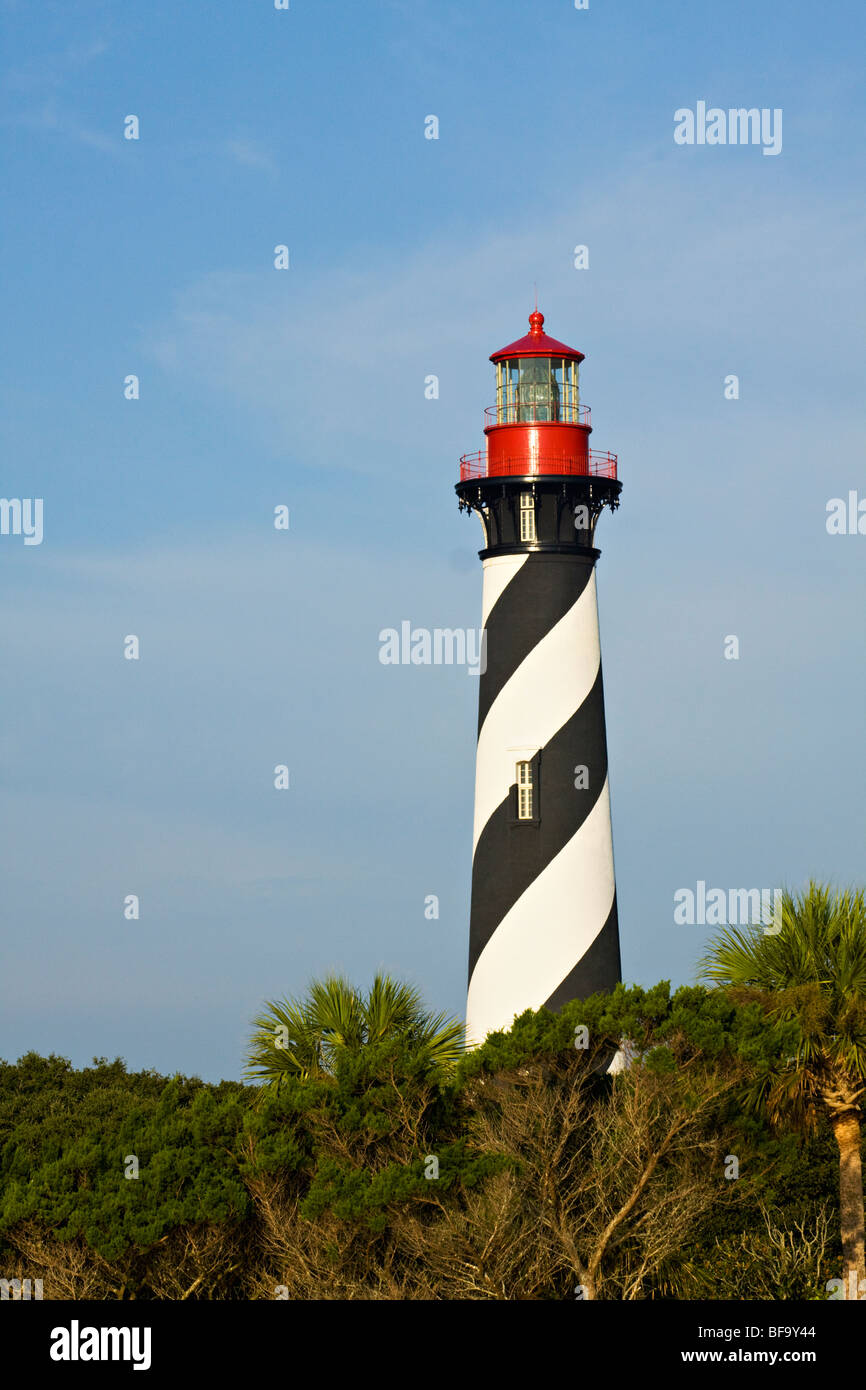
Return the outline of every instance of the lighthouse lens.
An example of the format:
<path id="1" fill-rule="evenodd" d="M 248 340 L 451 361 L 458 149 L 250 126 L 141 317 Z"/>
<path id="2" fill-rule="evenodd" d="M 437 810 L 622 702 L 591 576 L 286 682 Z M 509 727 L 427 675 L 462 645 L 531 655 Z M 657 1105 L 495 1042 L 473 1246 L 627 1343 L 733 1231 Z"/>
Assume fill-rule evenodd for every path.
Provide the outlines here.
<path id="1" fill-rule="evenodd" d="M 521 359 L 519 366 L 519 380 L 517 389 L 518 405 L 518 420 L 522 422 L 543 421 L 554 421 L 559 419 L 559 389 L 556 377 L 556 369 L 552 360 L 544 358 Z"/>

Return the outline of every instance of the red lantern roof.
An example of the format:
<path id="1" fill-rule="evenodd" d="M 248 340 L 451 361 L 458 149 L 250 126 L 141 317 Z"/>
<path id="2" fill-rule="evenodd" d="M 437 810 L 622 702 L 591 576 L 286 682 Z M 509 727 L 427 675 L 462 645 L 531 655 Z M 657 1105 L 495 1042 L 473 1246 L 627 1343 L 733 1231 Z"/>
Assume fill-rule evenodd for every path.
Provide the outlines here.
<path id="1" fill-rule="evenodd" d="M 566 358 L 580 362 L 584 360 L 585 354 L 554 339 L 543 332 L 544 316 L 536 309 L 529 317 L 530 333 L 491 355 L 490 360 L 495 363 L 501 360 L 514 357 L 541 357 Z"/>

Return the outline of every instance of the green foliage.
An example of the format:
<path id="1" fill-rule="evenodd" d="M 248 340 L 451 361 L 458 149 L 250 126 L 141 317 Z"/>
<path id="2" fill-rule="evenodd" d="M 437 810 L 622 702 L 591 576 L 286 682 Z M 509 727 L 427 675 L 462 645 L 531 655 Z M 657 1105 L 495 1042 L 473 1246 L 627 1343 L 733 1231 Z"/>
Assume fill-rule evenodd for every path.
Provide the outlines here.
<path id="1" fill-rule="evenodd" d="M 342 1221 L 362 1224 L 373 1233 L 385 1232 L 394 1207 L 419 1199 L 423 1202 L 430 1196 L 430 1181 L 425 1175 L 425 1158 L 420 1156 L 406 1163 L 392 1162 L 378 1170 L 340 1162 L 332 1158 L 322 1159 L 316 1168 L 301 1207 L 302 1215 L 314 1222 L 327 1210 Z M 438 1175 L 435 1181 L 437 1195 L 446 1194 L 460 1186 L 470 1190 L 486 1177 L 507 1167 L 504 1159 L 491 1155 L 479 1155 L 469 1149 L 465 1138 L 450 1144 L 437 1146 Z"/>
<path id="2" fill-rule="evenodd" d="M 576 1028 L 584 1024 L 596 1046 L 606 1045 L 612 1052 L 626 1044 L 632 1053 L 642 1055 L 660 1069 L 681 1063 L 691 1057 L 700 1056 L 709 1062 L 741 1060 L 768 1065 L 797 1040 L 797 1025 L 791 1022 L 786 1027 L 769 1022 L 758 1001 L 739 1004 L 721 990 L 682 986 L 671 997 L 669 982 L 664 981 L 650 990 L 618 984 L 612 992 L 570 1002 L 557 1014 L 527 1011 L 515 1020 L 512 1030 L 490 1034 L 483 1046 L 466 1055 L 459 1068 L 460 1079 L 514 1069 L 526 1063 L 560 1055 L 574 1046 Z"/>
<path id="3" fill-rule="evenodd" d="M 687 1251 L 663 1273 L 660 1282 L 666 1291 L 680 1299 L 771 1300 L 818 1300 L 827 1298 L 826 1282 L 835 1272 L 830 1253 L 830 1212 L 829 1203 L 816 1205 L 800 1219 L 787 1215 L 788 1226 L 778 1225 L 769 1209 L 762 1205 L 757 1209 L 755 1224 L 746 1231 L 723 1231 L 697 1252 Z"/>
<path id="4" fill-rule="evenodd" d="M 463 1050 L 463 1025 L 443 1014 L 431 1014 L 425 1009 L 418 990 L 378 974 L 366 995 L 338 976 L 311 983 L 306 998 L 268 1002 L 263 1013 L 254 1020 L 255 1031 L 248 1050 L 246 1074 L 251 1078 L 277 1087 L 288 1075 L 306 1077 L 332 1073 L 341 1054 L 353 1054 L 394 1037 L 401 1038 L 422 1056 L 428 1069 L 444 1075 L 452 1071 Z"/>
<path id="5" fill-rule="evenodd" d="M 729 1185 L 718 1174 L 719 1196 L 690 1226 L 678 1263 L 648 1283 L 650 1296 L 697 1297 L 722 1286 L 718 1260 L 730 1258 L 729 1287 L 747 1290 L 765 1248 L 787 1249 L 789 1234 L 832 1203 L 835 1184 L 833 1137 L 824 1119 L 810 1137 L 771 1129 L 764 1111 L 743 1108 L 741 1082 L 777 1071 L 803 1044 L 797 1014 L 768 1010 L 765 999 L 720 988 L 621 987 L 566 1006 L 559 1015 L 531 1010 L 457 1063 L 452 1026 L 425 1013 L 415 992 L 378 982 L 366 997 L 333 980 L 312 989 L 306 1003 L 279 1006 L 295 1025 L 293 1060 L 259 1087 L 127 1071 L 122 1062 L 100 1059 L 79 1072 L 63 1059 L 29 1054 L 14 1065 L 0 1063 L 0 1238 L 12 1252 L 43 1231 L 49 1273 L 70 1250 L 70 1285 L 88 1251 L 117 1272 L 109 1289 L 132 1290 L 137 1297 L 272 1297 L 274 1284 L 290 1282 L 293 1297 L 437 1297 L 459 1267 L 478 1271 L 466 1297 L 508 1297 L 508 1287 L 485 1270 L 485 1243 L 520 1206 L 521 1185 L 540 1152 L 534 1127 L 565 1111 L 579 1082 L 599 1118 L 628 1086 L 605 1073 L 608 1061 L 621 1046 L 658 1089 L 660 1123 L 672 1105 L 700 1116 L 697 1133 L 740 1160 L 740 1178 Z M 551 1103 L 500 1151 L 496 1137 L 509 1104 L 512 1125 L 523 1114 L 521 1097 L 539 1089 Z M 632 1236 L 624 1235 L 607 1288 L 624 1288 L 639 1256 Z M 494 1239 L 515 1241 L 510 1268 L 520 1269 L 533 1221 Z M 565 1148 L 548 1174 L 582 1173 L 582 1161 Z M 789 1287 L 805 1290 L 813 1274 L 791 1256 Z M 831 1210 L 826 1259 L 839 1254 L 838 1222 Z M 534 1285 L 557 1297 L 560 1265 Z M 674 1160 L 660 1173 L 660 1193 L 677 1180 Z M 141 1164 L 137 1180 L 124 1177 L 125 1160 L 134 1153 Z M 587 1029 L 593 1054 L 575 1049 L 577 1028 Z M 544 1264 L 546 1235 L 531 1256 Z M 195 1231 L 210 1232 L 211 1245 L 194 1240 Z M 430 1157 L 438 1163 L 438 1177 L 428 1177 Z M 627 1105 L 616 1122 L 628 1127 Z M 180 1261 L 183 1277 L 168 1277 Z"/>
<path id="6" fill-rule="evenodd" d="M 64 1059 L 29 1053 L 15 1067 L 0 1062 L 0 1233 L 25 1220 L 36 1219 L 65 1241 L 79 1235 L 108 1259 L 131 1247 L 145 1249 L 185 1222 L 232 1221 L 246 1213 L 250 1201 L 231 1150 L 245 1105 L 245 1087 L 228 1081 L 211 1088 L 198 1080 L 179 1077 L 166 1079 L 152 1072 L 129 1074 L 120 1060 L 110 1063 L 95 1058 L 93 1067 L 76 1072 Z M 124 1165 L 131 1154 L 139 1160 L 139 1177 L 126 1178 Z"/>
<path id="7" fill-rule="evenodd" d="M 746 1101 L 754 1110 L 765 1109 L 774 1122 L 814 1127 L 823 1103 L 838 1111 L 858 1112 L 866 1076 L 866 899 L 862 890 L 836 892 L 813 881 L 800 896 L 784 891 L 772 926 L 726 927 L 716 936 L 702 964 L 704 977 L 726 988 L 740 1002 L 750 1001 L 775 1023 L 786 1044 L 775 1056 L 761 1056 Z"/>

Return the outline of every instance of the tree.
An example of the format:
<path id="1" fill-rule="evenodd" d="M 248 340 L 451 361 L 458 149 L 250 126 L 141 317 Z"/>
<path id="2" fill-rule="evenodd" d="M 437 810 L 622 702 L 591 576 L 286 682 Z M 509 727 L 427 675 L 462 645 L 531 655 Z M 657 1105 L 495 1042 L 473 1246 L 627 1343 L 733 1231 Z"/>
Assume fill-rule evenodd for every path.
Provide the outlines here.
<path id="1" fill-rule="evenodd" d="M 731 1200 L 722 1175 L 724 1146 L 714 1121 L 734 1081 L 726 1062 L 708 1068 L 681 1035 L 670 1032 L 667 1044 L 613 1076 L 605 1075 L 611 1052 L 609 1039 L 602 1034 L 578 1051 L 566 1036 L 566 1047 L 522 1058 L 512 1070 L 496 1070 L 476 1073 L 466 1125 L 470 1149 L 492 1166 L 482 1181 L 450 1193 L 431 1183 L 428 1203 L 407 1205 L 392 1216 L 392 1227 L 416 1265 L 425 1267 L 438 1297 L 466 1299 L 638 1299 L 647 1297 L 664 1265 L 674 1260 L 710 1208 Z M 521 1031 L 544 1035 L 546 1019 L 521 1020 Z"/>
<path id="2" fill-rule="evenodd" d="M 862 1099 L 866 1088 L 866 900 L 862 889 L 834 892 L 827 886 L 812 882 L 800 896 L 784 891 L 773 926 L 725 927 L 713 940 L 701 967 L 704 977 L 723 986 L 737 998 L 757 1000 L 770 1018 L 796 1026 L 789 1056 L 756 1068 L 747 1093 L 753 1108 L 763 1107 L 773 1125 L 793 1122 L 797 1127 L 813 1129 L 822 1107 L 829 1116 L 839 1153 L 839 1201 L 846 1297 L 857 1297 L 866 1280 L 864 1252 L 864 1207 L 861 1156 Z"/>
<path id="3" fill-rule="evenodd" d="M 122 1060 L 95 1059 L 92 1067 L 76 1071 L 65 1059 L 28 1053 L 15 1066 L 0 1062 L 0 1273 L 4 1266 L 4 1245 L 24 1274 L 44 1279 L 46 1298 L 238 1297 L 238 1264 L 252 1205 L 234 1150 L 238 1132 L 257 1092 L 231 1080 L 210 1086 L 195 1078 L 161 1076 L 155 1072 L 128 1073 Z"/>
<path id="4" fill-rule="evenodd" d="M 345 979 L 331 976 L 311 984 L 306 998 L 267 1002 L 264 1012 L 254 1020 L 254 1031 L 247 1054 L 246 1076 L 277 1088 L 285 1076 L 310 1077 L 333 1074 L 338 1054 L 355 1054 L 373 1045 L 397 1038 L 410 1045 L 431 1073 L 450 1074 L 464 1050 L 464 1025 L 442 1013 L 433 1015 L 425 1007 L 417 990 L 379 973 L 367 994 L 357 990 Z"/>

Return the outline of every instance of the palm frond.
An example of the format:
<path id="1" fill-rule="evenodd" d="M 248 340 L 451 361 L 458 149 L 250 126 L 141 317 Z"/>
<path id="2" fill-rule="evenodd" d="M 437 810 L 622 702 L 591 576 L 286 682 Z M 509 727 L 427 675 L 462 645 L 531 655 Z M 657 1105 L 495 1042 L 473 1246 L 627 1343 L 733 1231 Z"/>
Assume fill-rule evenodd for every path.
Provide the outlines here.
<path id="1" fill-rule="evenodd" d="M 796 1023 L 799 1035 L 793 1056 L 776 1073 L 768 1073 L 761 1081 L 762 1104 L 777 1119 L 784 1113 L 809 1123 L 830 1086 L 842 1079 L 851 1094 L 856 1093 L 859 1082 L 866 1079 L 866 901 L 863 890 L 834 890 L 813 880 L 801 894 L 783 890 L 772 925 L 726 926 L 713 938 L 699 968 L 704 979 L 759 1002 L 768 1014 L 782 1022 Z"/>
<path id="2" fill-rule="evenodd" d="M 277 1087 L 286 1075 L 332 1074 L 342 1053 L 358 1054 L 362 1049 L 396 1037 L 404 1040 L 430 1070 L 444 1075 L 451 1071 L 465 1049 L 463 1023 L 443 1013 L 429 1014 L 417 989 L 381 973 L 376 976 L 368 993 L 364 996 L 342 977 L 330 976 L 311 982 L 306 998 L 269 1001 L 261 1015 L 252 1021 L 254 1030 L 247 1052 L 245 1076 Z"/>

